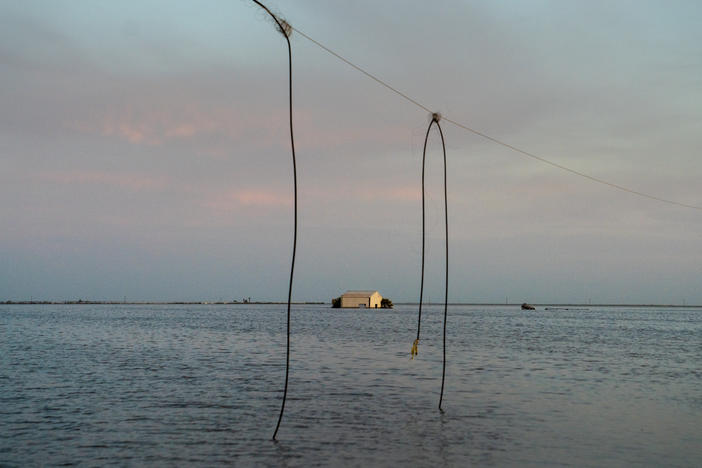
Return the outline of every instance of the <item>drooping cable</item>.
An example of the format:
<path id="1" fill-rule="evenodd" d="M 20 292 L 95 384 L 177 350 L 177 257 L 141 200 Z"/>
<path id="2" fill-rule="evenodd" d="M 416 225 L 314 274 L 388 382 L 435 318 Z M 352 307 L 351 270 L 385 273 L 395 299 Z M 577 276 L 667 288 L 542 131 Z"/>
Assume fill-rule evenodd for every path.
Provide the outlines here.
<path id="1" fill-rule="evenodd" d="M 681 207 L 698 210 L 702 210 L 702 206 L 688 204 L 652 195 L 617 184 L 585 173 L 555 162 L 500 140 L 485 133 L 477 130 L 459 122 L 443 116 L 444 120 L 460 128 L 525 156 L 562 170 L 589 180 L 630 194 L 664 203 Z M 424 111 L 431 112 L 429 108 L 410 96 L 400 91 L 380 78 L 354 63 L 328 47 L 296 28 L 292 28 L 303 37 L 335 57 L 362 73 L 376 82 Z"/>
<path id="2" fill-rule="evenodd" d="M 282 419 L 284 412 L 288 388 L 290 353 L 290 335 L 291 313 L 291 298 L 294 274 L 297 233 L 297 190 L 296 161 L 293 128 L 292 79 L 292 61 L 291 46 L 289 38 L 293 28 L 284 20 L 278 17 L 270 11 L 267 7 L 257 0 L 252 1 L 263 8 L 271 17 L 277 25 L 280 33 L 285 37 L 288 49 L 289 67 L 288 73 L 289 77 L 289 118 L 290 136 L 292 156 L 294 193 L 294 219 L 293 244 L 287 304 L 287 329 L 285 382 L 282 402 L 279 416 L 272 439 L 276 440 L 277 435 Z"/>
<path id="3" fill-rule="evenodd" d="M 449 269 L 448 264 L 449 259 L 448 240 L 448 214 L 447 191 L 447 163 L 445 143 L 443 132 L 440 125 L 441 115 L 433 112 L 431 120 L 426 132 L 423 150 L 422 165 L 422 241 L 421 268 L 420 293 L 418 311 L 417 334 L 411 350 L 411 359 L 418 355 L 418 347 L 420 336 L 421 319 L 423 296 L 425 265 L 425 240 L 426 236 L 425 229 L 425 179 L 426 157 L 426 151 L 430 130 L 435 123 L 440 133 L 442 143 L 444 172 L 443 176 L 444 188 L 445 232 L 445 292 L 443 326 L 443 354 L 442 377 L 439 404 L 439 410 L 442 411 L 442 405 L 445 382 L 446 356 L 446 332 L 447 318 Z"/>

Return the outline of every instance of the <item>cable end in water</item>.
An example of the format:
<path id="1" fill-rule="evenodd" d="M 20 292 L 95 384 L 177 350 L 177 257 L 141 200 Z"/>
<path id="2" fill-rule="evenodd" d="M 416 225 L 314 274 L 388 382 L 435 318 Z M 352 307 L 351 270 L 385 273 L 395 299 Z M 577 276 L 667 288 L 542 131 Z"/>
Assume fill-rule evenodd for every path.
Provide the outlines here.
<path id="1" fill-rule="evenodd" d="M 415 339 L 412 346 L 411 351 L 411 359 L 413 360 L 415 356 L 419 355 L 418 354 L 418 345 L 419 339 Z"/>

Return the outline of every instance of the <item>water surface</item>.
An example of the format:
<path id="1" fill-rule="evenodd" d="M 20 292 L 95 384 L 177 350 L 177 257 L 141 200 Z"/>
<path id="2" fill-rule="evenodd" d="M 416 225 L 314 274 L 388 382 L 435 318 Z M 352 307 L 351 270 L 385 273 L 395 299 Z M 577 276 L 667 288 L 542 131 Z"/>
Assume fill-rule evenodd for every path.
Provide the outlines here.
<path id="1" fill-rule="evenodd" d="M 416 328 L 416 306 L 400 306 L 393 310 L 340 310 L 308 305 L 294 307 L 291 373 L 287 407 L 277 443 L 270 442 L 282 396 L 285 356 L 285 306 L 0 305 L 0 465 L 190 465 L 328 466 L 467 466 L 702 466 L 702 309 L 597 307 L 589 310 L 521 311 L 513 307 L 451 306 L 449 312 L 447 379 L 443 415 L 437 410 L 441 373 L 441 306 L 427 306 L 417 360 L 408 359 Z"/>

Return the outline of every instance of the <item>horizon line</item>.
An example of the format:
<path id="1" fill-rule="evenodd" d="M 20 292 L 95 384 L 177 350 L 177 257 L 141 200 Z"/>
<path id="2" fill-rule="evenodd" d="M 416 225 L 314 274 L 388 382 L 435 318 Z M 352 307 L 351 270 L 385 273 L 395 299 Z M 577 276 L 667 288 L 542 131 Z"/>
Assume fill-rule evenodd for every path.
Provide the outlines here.
<path id="1" fill-rule="evenodd" d="M 286 305 L 287 301 L 264 300 L 258 301 L 179 301 L 154 300 L 134 301 L 102 300 L 84 300 L 80 299 L 59 301 L 53 300 L 23 300 L 19 301 L 11 300 L 0 301 L 0 305 L 281 305 Z M 702 308 L 702 304 L 667 304 L 645 303 L 600 303 L 541 302 L 528 304 L 541 307 L 553 306 L 558 307 L 648 307 L 695 308 Z M 509 306 L 519 307 L 523 303 L 475 302 L 448 302 L 449 306 Z M 294 301 L 290 304 L 299 305 L 331 305 L 331 302 L 323 301 Z M 407 305 L 418 306 L 419 302 L 396 302 L 395 305 Z M 443 302 L 423 302 L 423 305 L 443 305 Z"/>

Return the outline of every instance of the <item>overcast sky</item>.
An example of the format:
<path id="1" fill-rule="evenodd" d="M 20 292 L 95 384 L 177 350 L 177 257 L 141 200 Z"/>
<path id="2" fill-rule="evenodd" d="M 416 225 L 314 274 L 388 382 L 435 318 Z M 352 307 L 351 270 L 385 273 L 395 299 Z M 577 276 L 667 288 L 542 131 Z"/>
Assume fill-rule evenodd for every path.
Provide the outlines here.
<path id="1" fill-rule="evenodd" d="M 287 126 L 287 52 L 284 40 L 257 6 L 248 1 L 5 1 L 0 7 L 0 300 L 50 299 L 163 300 L 282 300 L 286 297 L 292 239 L 292 169 Z M 702 5 L 696 1 L 438 1 L 278 1 L 268 3 L 293 25 L 445 116 L 568 167 L 639 191 L 693 205 L 702 205 Z M 444 122 L 449 168 L 450 301 L 528 302 L 702 303 L 702 211 L 676 207 L 621 192 L 534 161 Z M 429 117 L 423 112 L 293 32 L 295 122 L 300 198 L 298 256 L 293 299 L 326 301 L 348 289 L 375 289 L 396 301 L 418 300 L 421 241 L 421 149 Z M 440 139 L 432 132 L 428 150 L 426 299 L 443 301 L 443 202 Z"/>

